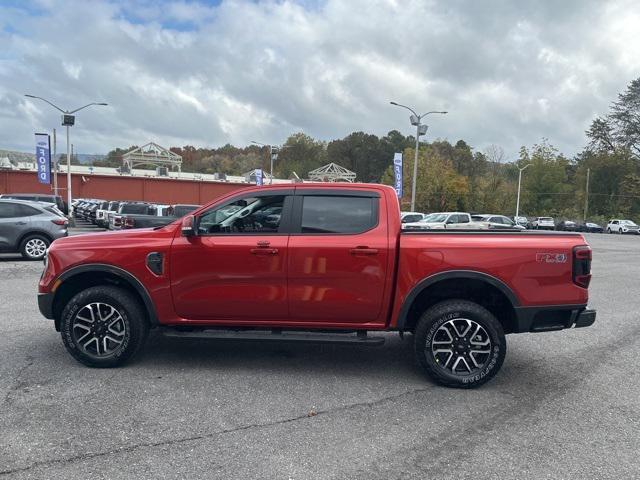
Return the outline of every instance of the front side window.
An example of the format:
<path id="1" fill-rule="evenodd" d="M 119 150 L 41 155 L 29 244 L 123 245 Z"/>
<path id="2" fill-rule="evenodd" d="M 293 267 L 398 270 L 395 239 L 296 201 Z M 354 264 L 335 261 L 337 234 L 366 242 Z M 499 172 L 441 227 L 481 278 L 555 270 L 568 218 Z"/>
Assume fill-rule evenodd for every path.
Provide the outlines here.
<path id="1" fill-rule="evenodd" d="M 366 197 L 312 196 L 303 196 L 302 220 L 301 233 L 308 233 L 327 234 L 336 233 L 340 234 L 349 233 L 353 234 L 364 232 L 374 227 L 377 223 L 377 212 L 375 207 L 379 201 L 375 198 Z"/>
<path id="2" fill-rule="evenodd" d="M 280 225 L 282 211 L 285 199 L 285 195 L 274 195 L 272 196 L 251 197 L 233 200 L 234 201 L 208 210 L 198 218 L 198 231 L 199 235 L 216 234 L 272 234 L 277 233 Z"/>

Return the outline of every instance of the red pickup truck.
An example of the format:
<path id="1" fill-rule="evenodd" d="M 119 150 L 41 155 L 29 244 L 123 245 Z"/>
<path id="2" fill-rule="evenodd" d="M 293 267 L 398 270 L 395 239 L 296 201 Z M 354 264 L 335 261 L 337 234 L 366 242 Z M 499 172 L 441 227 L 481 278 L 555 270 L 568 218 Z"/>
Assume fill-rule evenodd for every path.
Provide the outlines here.
<path id="1" fill-rule="evenodd" d="M 595 321 L 595 311 L 587 309 L 592 251 L 580 234 L 506 231 L 462 231 L 402 232 L 398 200 L 392 187 L 370 184 L 302 184 L 246 188 L 229 194 L 166 226 L 149 229 L 94 234 L 58 239 L 50 246 L 39 286 L 38 306 L 44 316 L 53 320 L 69 353 L 77 360 L 91 367 L 116 367 L 132 356 L 143 344 L 150 328 L 159 328 L 169 336 L 344 343 L 379 345 L 385 339 L 375 331 L 393 331 L 413 334 L 416 359 L 433 380 L 451 387 L 476 387 L 494 376 L 502 365 L 506 351 L 505 334 L 546 331 L 589 326 Z"/>

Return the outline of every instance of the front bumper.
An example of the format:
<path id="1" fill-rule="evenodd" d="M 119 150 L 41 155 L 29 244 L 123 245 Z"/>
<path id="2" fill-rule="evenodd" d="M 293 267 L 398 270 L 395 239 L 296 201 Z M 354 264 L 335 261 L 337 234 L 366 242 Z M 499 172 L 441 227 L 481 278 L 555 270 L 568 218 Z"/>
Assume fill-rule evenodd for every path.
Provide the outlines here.
<path id="1" fill-rule="evenodd" d="M 514 333 L 537 332 L 552 331 L 565 329 L 573 327 L 580 328 L 592 326 L 596 319 L 596 311 L 592 309 L 587 309 L 585 305 L 558 305 L 560 306 L 530 307 L 519 307 L 515 308 L 516 314 Z"/>

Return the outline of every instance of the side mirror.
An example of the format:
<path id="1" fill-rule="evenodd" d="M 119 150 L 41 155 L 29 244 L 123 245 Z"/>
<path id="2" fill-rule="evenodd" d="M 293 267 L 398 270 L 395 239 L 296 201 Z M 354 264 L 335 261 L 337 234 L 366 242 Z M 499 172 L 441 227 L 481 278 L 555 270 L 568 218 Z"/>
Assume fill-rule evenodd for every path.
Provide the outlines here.
<path id="1" fill-rule="evenodd" d="M 196 221 L 194 215 L 187 215 L 182 221 L 181 232 L 182 236 L 187 237 L 195 236 L 197 232 L 196 233 L 195 227 Z"/>

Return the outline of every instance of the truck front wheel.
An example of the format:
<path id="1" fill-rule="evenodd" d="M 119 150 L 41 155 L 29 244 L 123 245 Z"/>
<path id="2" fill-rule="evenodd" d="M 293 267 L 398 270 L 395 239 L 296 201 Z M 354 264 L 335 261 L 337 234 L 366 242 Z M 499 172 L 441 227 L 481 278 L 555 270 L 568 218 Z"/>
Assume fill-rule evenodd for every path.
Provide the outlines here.
<path id="1" fill-rule="evenodd" d="M 69 353 L 78 361 L 86 366 L 106 368 L 119 366 L 132 356 L 143 345 L 148 333 L 148 324 L 138 301 L 128 292 L 119 288 L 110 286 L 96 286 L 77 293 L 63 309 L 61 320 L 61 333 L 64 344 Z"/>
<path id="2" fill-rule="evenodd" d="M 429 308 L 420 319 L 415 332 L 415 354 L 418 362 L 428 375 L 436 382 L 449 387 L 470 388 L 480 386 L 496 375 L 503 363 L 506 352 L 506 342 L 502 326 L 490 312 L 478 304 L 464 300 L 449 300 L 437 304 Z"/>

